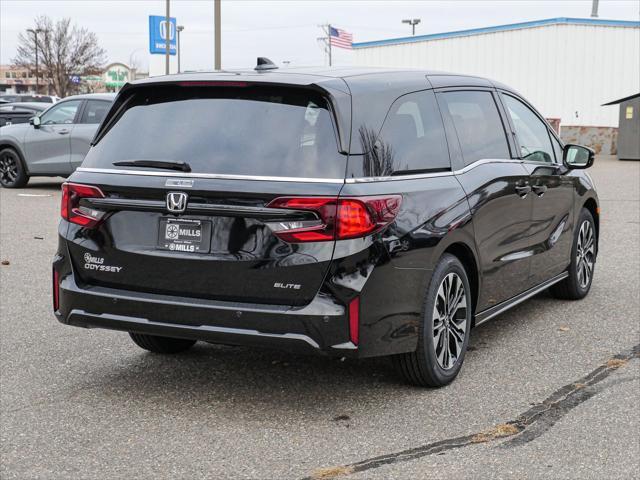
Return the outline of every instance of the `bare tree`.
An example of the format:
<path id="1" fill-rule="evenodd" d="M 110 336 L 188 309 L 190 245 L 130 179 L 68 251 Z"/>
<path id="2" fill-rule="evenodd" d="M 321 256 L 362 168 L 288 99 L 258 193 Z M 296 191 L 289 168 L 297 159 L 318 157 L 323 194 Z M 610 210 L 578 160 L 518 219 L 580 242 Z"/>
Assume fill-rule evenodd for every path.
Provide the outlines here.
<path id="1" fill-rule="evenodd" d="M 19 33 L 17 53 L 13 63 L 17 66 L 30 68 L 35 64 L 36 52 L 36 40 L 40 66 L 40 76 L 46 79 L 53 88 L 57 96 L 64 97 L 73 91 L 75 87 L 71 80 L 72 76 L 94 74 L 102 71 L 102 67 L 106 61 L 106 51 L 99 46 L 97 36 L 86 29 L 71 24 L 71 18 L 64 18 L 55 22 L 46 16 L 35 17 L 33 30 L 40 33 L 36 35 L 29 33 Z"/>

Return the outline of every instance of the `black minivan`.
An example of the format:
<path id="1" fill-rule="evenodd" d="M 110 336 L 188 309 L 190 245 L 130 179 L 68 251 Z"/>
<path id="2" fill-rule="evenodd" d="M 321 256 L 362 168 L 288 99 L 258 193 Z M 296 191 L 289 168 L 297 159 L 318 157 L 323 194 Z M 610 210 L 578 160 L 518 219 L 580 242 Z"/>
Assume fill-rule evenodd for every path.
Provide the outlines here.
<path id="1" fill-rule="evenodd" d="M 580 299 L 590 290 L 598 246 L 599 208 L 593 182 L 584 169 L 593 164 L 594 152 L 578 145 L 564 145 L 544 119 L 521 95 L 504 85 L 482 78 L 433 72 L 353 68 L 276 70 L 265 62 L 254 70 L 183 74 L 136 81 L 123 87 L 100 127 L 84 163 L 63 186 L 58 250 L 53 262 L 53 301 L 55 314 L 62 324 L 127 331 L 138 346 L 156 353 L 176 353 L 190 348 L 197 340 L 221 344 L 262 346 L 343 357 L 391 356 L 400 373 L 412 384 L 440 387 L 454 380 L 462 365 L 471 329 L 549 287 L 559 298 Z"/>

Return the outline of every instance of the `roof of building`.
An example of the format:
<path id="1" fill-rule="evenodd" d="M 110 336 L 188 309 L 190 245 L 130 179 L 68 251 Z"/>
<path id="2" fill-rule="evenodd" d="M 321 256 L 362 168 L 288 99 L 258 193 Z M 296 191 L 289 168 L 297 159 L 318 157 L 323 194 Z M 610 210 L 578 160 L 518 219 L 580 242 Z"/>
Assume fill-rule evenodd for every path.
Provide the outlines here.
<path id="1" fill-rule="evenodd" d="M 387 39 L 355 43 L 352 45 L 354 49 L 370 47 L 409 43 L 468 36 L 491 33 L 509 31 L 553 25 L 576 25 L 599 26 L 640 28 L 640 21 L 611 20 L 590 18 L 578 18 L 558 17 L 553 18 L 509 24 L 479 28 L 423 35 Z"/>
<path id="2" fill-rule="evenodd" d="M 622 103 L 626 101 L 631 100 L 635 98 L 640 97 L 640 93 L 636 93 L 636 94 L 631 95 L 617 100 L 611 101 L 602 105 L 602 106 L 606 106 L 618 104 Z"/>

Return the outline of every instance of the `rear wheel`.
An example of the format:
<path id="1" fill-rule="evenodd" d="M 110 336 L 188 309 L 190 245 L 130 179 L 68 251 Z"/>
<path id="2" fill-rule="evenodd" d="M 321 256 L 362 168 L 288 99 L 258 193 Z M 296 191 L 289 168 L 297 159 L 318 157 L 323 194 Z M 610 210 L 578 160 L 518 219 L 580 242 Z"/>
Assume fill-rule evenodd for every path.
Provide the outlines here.
<path id="1" fill-rule="evenodd" d="M 393 361 L 400 374 L 410 383 L 420 386 L 437 387 L 443 386 L 454 380 L 462 366 L 468 343 L 471 324 L 472 301 L 470 295 L 471 290 L 465 269 L 459 260 L 454 255 L 444 254 L 435 269 L 425 299 L 424 312 L 419 335 L 418 346 L 415 352 L 406 353 L 394 356 Z"/>
<path id="2" fill-rule="evenodd" d="M 6 148 L 0 151 L 0 185 L 6 188 L 20 188 L 27 184 L 29 177 L 26 172 L 23 164 L 17 152 L 11 148 Z"/>
<path id="3" fill-rule="evenodd" d="M 578 220 L 573 243 L 571 262 L 568 270 L 569 276 L 561 282 L 551 287 L 552 294 L 557 298 L 575 300 L 584 298 L 588 293 L 590 289 L 594 273 L 596 256 L 597 250 L 595 225 L 592 214 L 585 208 L 583 208 Z"/>
<path id="4" fill-rule="evenodd" d="M 192 347 L 196 342 L 195 340 L 181 339 L 165 337 L 134 333 L 128 333 L 136 345 L 144 349 L 155 353 L 166 354 L 173 354 L 185 351 Z"/>

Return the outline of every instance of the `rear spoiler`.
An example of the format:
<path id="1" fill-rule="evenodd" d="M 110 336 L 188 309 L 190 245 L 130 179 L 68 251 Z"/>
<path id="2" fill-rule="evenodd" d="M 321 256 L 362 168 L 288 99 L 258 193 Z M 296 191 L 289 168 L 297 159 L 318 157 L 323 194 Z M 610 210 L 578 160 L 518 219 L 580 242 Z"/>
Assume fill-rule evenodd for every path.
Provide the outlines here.
<path id="1" fill-rule="evenodd" d="M 165 86 L 178 86 L 189 83 L 197 85 L 213 84 L 223 88 L 227 85 L 231 87 L 236 87 L 240 85 L 254 86 L 283 87 L 302 89 L 309 89 L 319 93 L 326 97 L 334 120 L 340 153 L 347 155 L 350 149 L 351 137 L 351 96 L 348 92 L 348 88 L 343 80 L 335 78 L 328 78 L 317 83 L 305 85 L 282 83 L 238 80 L 190 81 L 181 78 L 180 80 L 152 82 L 136 84 L 128 83 L 123 86 L 117 95 L 109 111 L 98 128 L 91 143 L 92 146 L 98 143 L 102 137 L 106 134 L 128 107 L 129 102 L 138 91 Z"/>

